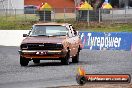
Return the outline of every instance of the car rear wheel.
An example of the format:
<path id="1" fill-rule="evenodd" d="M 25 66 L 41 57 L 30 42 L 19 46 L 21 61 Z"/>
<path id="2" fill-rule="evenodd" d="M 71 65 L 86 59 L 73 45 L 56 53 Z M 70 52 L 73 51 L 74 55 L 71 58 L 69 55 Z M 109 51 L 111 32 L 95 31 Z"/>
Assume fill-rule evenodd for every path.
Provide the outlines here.
<path id="1" fill-rule="evenodd" d="M 63 58 L 61 59 L 61 63 L 64 65 L 69 65 L 71 63 L 69 62 L 70 56 L 70 51 L 66 53 L 68 54 Z"/>
<path id="2" fill-rule="evenodd" d="M 76 55 L 77 56 L 72 57 L 72 62 L 74 63 L 78 63 L 79 61 L 79 50 Z"/>
<path id="3" fill-rule="evenodd" d="M 34 63 L 39 64 L 40 62 L 40 60 L 33 60 Z"/>
<path id="4" fill-rule="evenodd" d="M 23 66 L 27 66 L 29 62 L 30 61 L 25 58 L 21 56 L 20 57 L 20 65 Z"/>

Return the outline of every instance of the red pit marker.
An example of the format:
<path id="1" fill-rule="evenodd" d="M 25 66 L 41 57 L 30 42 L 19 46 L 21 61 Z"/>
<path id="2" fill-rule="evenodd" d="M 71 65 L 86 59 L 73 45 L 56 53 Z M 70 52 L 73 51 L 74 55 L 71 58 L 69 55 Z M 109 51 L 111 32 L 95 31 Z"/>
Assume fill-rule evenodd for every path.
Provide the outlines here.
<path id="1" fill-rule="evenodd" d="M 84 69 L 80 68 L 78 69 L 78 73 L 76 77 L 76 80 L 79 85 L 84 85 L 86 83 L 98 83 L 96 82 L 101 83 L 107 83 L 105 82 L 110 83 L 130 83 L 131 81 L 131 76 L 128 74 L 86 74 Z"/>

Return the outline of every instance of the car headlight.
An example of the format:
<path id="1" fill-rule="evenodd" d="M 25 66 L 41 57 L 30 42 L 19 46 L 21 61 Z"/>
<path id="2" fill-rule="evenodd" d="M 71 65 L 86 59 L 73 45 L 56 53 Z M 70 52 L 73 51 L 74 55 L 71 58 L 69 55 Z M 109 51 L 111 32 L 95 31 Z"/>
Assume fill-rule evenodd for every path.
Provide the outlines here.
<path id="1" fill-rule="evenodd" d="M 28 45 L 27 44 L 23 44 L 19 47 L 22 49 L 28 49 Z"/>

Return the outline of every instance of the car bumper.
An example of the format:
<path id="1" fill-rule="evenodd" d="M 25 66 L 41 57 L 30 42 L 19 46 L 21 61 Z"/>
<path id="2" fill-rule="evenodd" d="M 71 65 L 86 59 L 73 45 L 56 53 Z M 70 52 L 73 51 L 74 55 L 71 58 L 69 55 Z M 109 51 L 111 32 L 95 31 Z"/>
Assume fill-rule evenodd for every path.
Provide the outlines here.
<path id="1" fill-rule="evenodd" d="M 57 58 L 55 59 L 65 57 L 66 53 L 66 51 L 58 50 L 20 50 L 18 51 L 21 56 L 27 58 L 38 59 L 36 58 L 44 59 L 53 58 Z"/>

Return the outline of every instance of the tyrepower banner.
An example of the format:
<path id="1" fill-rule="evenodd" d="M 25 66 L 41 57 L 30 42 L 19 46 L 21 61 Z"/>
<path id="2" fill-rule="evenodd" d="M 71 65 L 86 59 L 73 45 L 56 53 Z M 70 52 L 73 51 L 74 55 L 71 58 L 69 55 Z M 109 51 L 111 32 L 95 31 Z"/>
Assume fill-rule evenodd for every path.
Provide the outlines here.
<path id="1" fill-rule="evenodd" d="M 80 38 L 82 39 L 83 47 L 84 49 L 97 50 L 132 50 L 132 33 L 130 32 L 80 32 Z"/>

